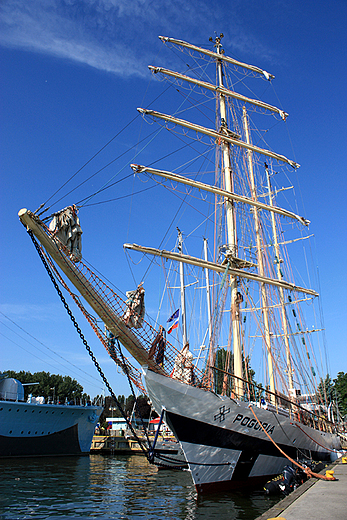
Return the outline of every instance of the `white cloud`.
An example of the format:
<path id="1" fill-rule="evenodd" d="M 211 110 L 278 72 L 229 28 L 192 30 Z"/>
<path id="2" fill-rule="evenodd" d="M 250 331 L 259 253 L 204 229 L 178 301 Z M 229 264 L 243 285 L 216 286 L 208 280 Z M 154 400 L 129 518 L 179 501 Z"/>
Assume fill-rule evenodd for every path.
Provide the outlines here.
<path id="1" fill-rule="evenodd" d="M 59 303 L 47 304 L 4 304 L 0 304 L 0 317 L 3 322 L 10 325 L 10 321 L 5 320 L 8 318 L 16 322 L 19 320 L 23 320 L 23 322 L 31 322 L 35 321 L 40 322 L 58 322 L 64 314 L 64 310 Z"/>
<path id="2" fill-rule="evenodd" d="M 228 39 L 234 52 L 253 52 L 255 56 L 262 55 L 267 58 L 271 58 L 271 54 L 251 35 L 245 36 L 242 19 L 233 13 L 232 21 L 228 9 L 222 14 L 218 7 L 208 0 L 164 0 L 98 0 L 3 0 L 1 6 L 0 45 L 43 53 L 85 64 L 98 69 L 124 76 L 148 76 L 147 63 L 151 62 L 156 51 L 155 46 L 156 39 L 159 34 L 185 39 L 190 39 L 196 43 L 207 41 L 208 37 L 213 35 L 215 27 L 226 27 L 228 31 Z M 154 50 L 152 56 L 146 56 L 150 49 Z M 239 0 L 234 0 L 235 5 Z"/>
<path id="3" fill-rule="evenodd" d="M 121 23 L 115 13 L 111 16 L 105 9 L 101 12 L 100 8 L 90 11 L 90 2 L 78 2 L 85 9 L 81 12 L 76 12 L 76 5 L 71 4 L 69 9 L 67 3 L 53 0 L 42 2 L 38 0 L 34 1 L 29 4 L 18 0 L 9 2 L 5 2 L 2 6 L 2 19 L 0 37 L 0 43 L 5 46 L 14 47 L 56 56 L 60 58 L 65 58 L 123 76 L 132 75 L 143 75 L 147 73 L 145 66 L 135 58 L 126 45 L 120 42 L 118 38 L 110 39 L 110 33 L 117 34 L 117 23 Z"/>

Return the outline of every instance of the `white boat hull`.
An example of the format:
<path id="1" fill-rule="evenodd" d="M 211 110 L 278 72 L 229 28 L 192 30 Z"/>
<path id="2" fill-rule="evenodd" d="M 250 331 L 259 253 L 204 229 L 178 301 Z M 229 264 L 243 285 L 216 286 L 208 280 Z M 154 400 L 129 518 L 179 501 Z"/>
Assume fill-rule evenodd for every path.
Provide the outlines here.
<path id="1" fill-rule="evenodd" d="M 155 410 L 160 414 L 163 408 L 167 411 L 165 420 L 181 444 L 186 459 L 196 488 L 199 493 L 235 489 L 259 484 L 281 473 L 284 466 L 288 464 L 288 459 L 282 455 L 264 432 L 254 417 L 248 403 L 220 396 L 147 370 L 145 376 L 147 389 Z M 291 458 L 326 461 L 334 460 L 337 456 L 336 450 L 340 449 L 339 439 L 336 435 L 316 430 L 298 423 L 289 417 L 259 407 L 253 402 L 255 412 L 263 427 L 278 446 Z"/>

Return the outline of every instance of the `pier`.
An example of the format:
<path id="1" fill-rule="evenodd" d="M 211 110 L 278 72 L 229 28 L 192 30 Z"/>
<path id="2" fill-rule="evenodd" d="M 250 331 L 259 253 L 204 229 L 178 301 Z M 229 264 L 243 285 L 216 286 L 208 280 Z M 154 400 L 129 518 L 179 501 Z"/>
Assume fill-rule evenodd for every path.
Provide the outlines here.
<path id="1" fill-rule="evenodd" d="M 112 454 L 116 453 L 121 454 L 141 454 L 143 453 L 137 441 L 131 439 L 127 439 L 124 435 L 94 435 L 90 451 L 91 454 L 101 453 L 106 454 Z"/>
<path id="2" fill-rule="evenodd" d="M 335 520 L 345 520 L 347 517 L 347 464 L 340 462 L 329 465 L 320 473 L 324 474 L 328 470 L 334 470 L 334 476 L 337 480 L 333 481 L 329 481 L 311 478 L 265 513 L 255 520 L 270 520 L 274 519 L 283 520 L 326 520 L 327 518 Z"/>

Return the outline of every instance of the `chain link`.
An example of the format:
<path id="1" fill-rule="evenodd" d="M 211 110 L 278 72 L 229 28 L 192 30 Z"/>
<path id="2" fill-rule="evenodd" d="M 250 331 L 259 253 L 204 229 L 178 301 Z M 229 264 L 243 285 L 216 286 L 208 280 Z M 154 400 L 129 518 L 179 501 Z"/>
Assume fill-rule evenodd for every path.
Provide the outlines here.
<path id="1" fill-rule="evenodd" d="M 110 394 L 114 400 L 121 414 L 146 457 L 149 462 L 153 464 L 154 462 L 153 457 L 150 457 L 149 452 L 142 441 L 138 436 L 132 425 L 126 415 L 122 407 L 112 389 L 96 358 L 93 353 L 86 340 L 62 293 L 50 268 L 45 258 L 41 248 L 35 238 L 32 230 L 28 229 L 27 231 L 52 282 L 64 306 L 86 349 Z M 165 460 L 172 462 L 169 466 L 165 463 L 155 462 L 156 466 L 171 467 L 177 462 L 169 457 L 164 457 L 161 453 L 156 453 L 155 455 L 157 459 Z M 206 466 L 217 466 L 228 465 L 231 463 L 223 463 L 209 464 L 188 462 L 188 464 L 194 464 Z M 183 468 L 185 463 L 184 461 L 180 461 L 182 465 L 177 467 Z"/>
<path id="2" fill-rule="evenodd" d="M 35 238 L 32 231 L 29 228 L 28 233 L 32 240 L 35 247 L 46 270 L 62 302 L 64 307 L 79 335 L 86 349 L 110 394 L 114 400 L 122 416 L 123 417 L 139 445 L 141 449 L 146 455 L 148 460 L 149 456 L 148 449 L 144 446 L 142 441 L 137 435 L 132 425 L 128 419 L 122 407 L 112 389 L 96 358 L 86 340 L 68 304 L 65 299 L 45 258 L 41 248 Z"/>

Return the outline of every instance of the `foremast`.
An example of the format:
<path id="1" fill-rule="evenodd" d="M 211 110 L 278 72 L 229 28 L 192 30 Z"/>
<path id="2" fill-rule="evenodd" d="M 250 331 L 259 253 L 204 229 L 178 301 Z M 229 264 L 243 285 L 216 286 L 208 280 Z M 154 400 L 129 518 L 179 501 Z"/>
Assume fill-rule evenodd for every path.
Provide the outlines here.
<path id="1" fill-rule="evenodd" d="M 231 314 L 234 362 L 235 388 L 235 393 L 237 397 L 243 397 L 243 386 L 242 349 L 240 323 L 240 299 L 238 296 L 238 278 L 235 276 L 230 276 L 231 305 Z M 227 237 L 228 241 L 226 258 L 228 265 L 234 266 L 234 259 L 238 258 L 238 253 L 236 229 L 236 223 L 234 209 L 234 202 L 228 198 L 225 198 L 227 229 Z M 233 181 L 233 173 L 230 160 L 230 144 L 221 137 L 222 165 L 226 192 L 234 192 Z M 227 132 L 227 118 L 225 96 L 219 91 L 219 100 L 220 124 L 224 131 Z M 217 59 L 217 74 L 219 87 L 223 87 L 223 76 L 222 63 L 221 59 Z M 221 55 L 222 46 L 220 37 L 216 37 L 215 47 L 218 55 Z"/>

